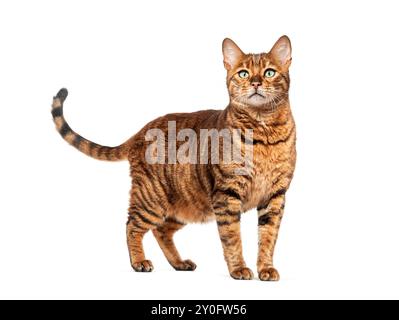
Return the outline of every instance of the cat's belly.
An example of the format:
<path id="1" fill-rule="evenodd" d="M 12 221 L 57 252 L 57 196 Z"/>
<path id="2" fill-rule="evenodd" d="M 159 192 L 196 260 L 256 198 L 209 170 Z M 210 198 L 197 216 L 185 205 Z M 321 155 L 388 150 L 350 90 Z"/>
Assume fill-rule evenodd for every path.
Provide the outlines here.
<path id="1" fill-rule="evenodd" d="M 204 223 L 215 220 L 215 215 L 212 209 L 211 202 L 204 197 L 198 197 L 195 202 L 190 203 L 186 201 L 179 201 L 175 204 L 170 207 L 168 211 L 168 215 L 182 222 L 187 223 Z M 200 198 L 202 198 L 200 202 L 198 199 Z"/>
<path id="2" fill-rule="evenodd" d="M 210 198 L 198 193 L 198 197 L 192 202 L 180 200 L 170 207 L 167 215 L 173 217 L 179 221 L 186 223 L 204 223 L 212 221 L 216 219 Z M 257 175 L 255 179 L 252 182 L 246 199 L 243 203 L 243 212 L 245 212 L 256 207 L 266 199 L 268 194 L 267 190 L 271 190 L 270 178 L 266 177 L 263 173 Z"/>
<path id="3" fill-rule="evenodd" d="M 169 207 L 166 214 L 184 223 L 204 223 L 212 221 L 216 219 L 212 205 L 210 195 L 200 192 L 196 194 L 195 198 L 190 201 L 187 199 L 181 198 Z M 271 178 L 262 170 L 255 173 L 254 178 L 249 186 L 245 201 L 243 201 L 243 213 L 257 207 L 261 203 L 267 199 L 268 191 L 271 190 Z"/>

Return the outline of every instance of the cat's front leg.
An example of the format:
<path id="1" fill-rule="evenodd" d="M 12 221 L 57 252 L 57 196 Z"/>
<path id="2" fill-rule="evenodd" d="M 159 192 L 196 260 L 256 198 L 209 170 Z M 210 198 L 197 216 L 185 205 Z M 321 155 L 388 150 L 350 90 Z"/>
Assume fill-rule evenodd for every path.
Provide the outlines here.
<path id="1" fill-rule="evenodd" d="M 216 218 L 219 233 L 223 248 L 225 258 L 230 274 L 234 279 L 241 280 L 249 280 L 253 279 L 253 274 L 251 270 L 246 267 L 242 252 L 242 246 L 240 230 L 240 218 L 242 210 L 242 204 L 238 193 L 230 189 L 219 190 L 214 193 L 213 200 L 213 207 Z"/>
<path id="2" fill-rule="evenodd" d="M 262 205 L 258 207 L 258 222 L 259 246 L 257 266 L 257 270 L 259 275 L 259 279 L 263 281 L 278 281 L 280 278 L 278 271 L 273 267 L 273 260 L 274 250 L 278 235 L 280 225 L 284 210 L 286 189 L 279 189 L 272 194 L 269 201 L 266 205 Z"/>

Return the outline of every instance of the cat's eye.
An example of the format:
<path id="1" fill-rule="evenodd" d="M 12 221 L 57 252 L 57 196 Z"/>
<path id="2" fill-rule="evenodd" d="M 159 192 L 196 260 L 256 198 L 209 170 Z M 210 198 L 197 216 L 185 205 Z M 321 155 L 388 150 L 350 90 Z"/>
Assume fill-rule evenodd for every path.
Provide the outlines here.
<path id="1" fill-rule="evenodd" d="M 265 77 L 267 78 L 271 78 L 275 76 L 276 72 L 274 69 L 270 69 L 270 68 L 266 70 L 264 74 Z"/>
<path id="2" fill-rule="evenodd" d="M 238 74 L 240 78 L 245 79 L 249 77 L 249 72 L 245 70 L 240 70 Z"/>

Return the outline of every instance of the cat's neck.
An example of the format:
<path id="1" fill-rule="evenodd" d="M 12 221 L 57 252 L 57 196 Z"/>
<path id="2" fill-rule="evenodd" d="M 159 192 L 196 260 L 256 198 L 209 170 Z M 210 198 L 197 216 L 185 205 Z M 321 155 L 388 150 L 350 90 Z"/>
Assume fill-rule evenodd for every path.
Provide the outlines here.
<path id="1" fill-rule="evenodd" d="M 292 116 L 290 108 L 289 100 L 287 99 L 282 101 L 276 106 L 256 107 L 235 102 L 231 102 L 225 110 L 226 114 L 226 119 L 230 125 L 236 126 L 251 127 L 255 128 L 259 126 L 271 126 L 277 123 L 284 123 L 288 121 Z"/>

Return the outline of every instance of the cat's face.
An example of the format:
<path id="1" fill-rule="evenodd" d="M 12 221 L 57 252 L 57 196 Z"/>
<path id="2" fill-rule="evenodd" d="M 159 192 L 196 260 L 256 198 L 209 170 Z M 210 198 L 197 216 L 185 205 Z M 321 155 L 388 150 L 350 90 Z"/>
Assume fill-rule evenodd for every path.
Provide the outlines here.
<path id="1" fill-rule="evenodd" d="M 224 39 L 223 44 L 224 65 L 227 71 L 227 84 L 231 101 L 233 103 L 243 107 L 254 107 L 268 109 L 274 109 L 281 100 L 288 97 L 289 81 L 289 76 L 288 71 L 291 61 L 291 45 L 288 37 L 284 36 L 278 40 L 269 53 L 253 54 L 244 54 L 236 44 L 231 39 Z"/>

